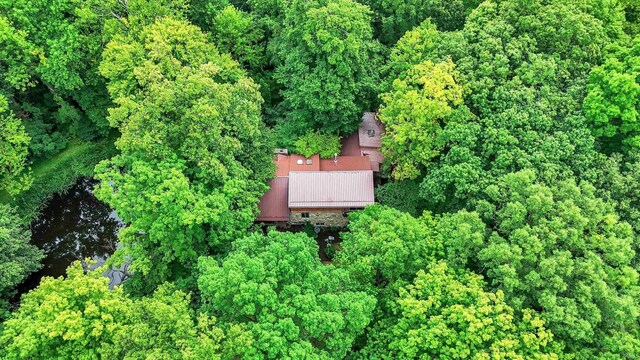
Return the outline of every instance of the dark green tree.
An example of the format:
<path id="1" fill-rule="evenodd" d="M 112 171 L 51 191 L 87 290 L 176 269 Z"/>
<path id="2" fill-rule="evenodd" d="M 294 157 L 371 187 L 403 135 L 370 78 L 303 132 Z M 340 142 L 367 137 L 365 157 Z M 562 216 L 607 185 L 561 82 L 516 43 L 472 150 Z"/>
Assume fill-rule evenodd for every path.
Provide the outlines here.
<path id="1" fill-rule="evenodd" d="M 377 73 L 379 45 L 372 37 L 371 12 L 367 7 L 350 0 L 336 0 L 302 1 L 294 0 L 288 10 L 283 27 L 273 44 L 276 50 L 278 60 L 275 75 L 276 80 L 284 87 L 281 108 L 283 116 L 283 130 L 293 139 L 311 130 L 319 130 L 336 135 L 349 133 L 357 129 L 363 111 L 370 109 L 377 84 Z"/>
<path id="2" fill-rule="evenodd" d="M 379 39 L 385 44 L 392 45 L 408 31 L 417 26 L 428 18 L 442 31 L 451 31 L 463 29 L 466 17 L 482 1 L 478 0 L 363 0 L 361 2 L 371 7 L 376 15 L 376 25 Z"/>
<path id="3" fill-rule="evenodd" d="M 8 301 L 14 294 L 15 287 L 23 281 L 33 272 L 37 270 L 41 267 L 40 261 L 43 257 L 42 251 L 29 243 L 31 233 L 22 226 L 20 220 L 13 209 L 9 206 L 4 204 L 0 204 L 0 320 L 5 319 Z"/>

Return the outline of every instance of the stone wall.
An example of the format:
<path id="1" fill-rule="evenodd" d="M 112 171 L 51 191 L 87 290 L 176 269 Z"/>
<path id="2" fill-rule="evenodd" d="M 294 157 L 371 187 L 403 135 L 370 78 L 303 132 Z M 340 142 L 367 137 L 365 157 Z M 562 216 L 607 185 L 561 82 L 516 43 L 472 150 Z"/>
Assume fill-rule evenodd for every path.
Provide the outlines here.
<path id="1" fill-rule="evenodd" d="M 339 209 L 331 211 L 323 211 L 311 210 L 300 211 L 292 211 L 290 215 L 290 224 L 304 224 L 308 222 L 315 226 L 336 227 L 345 227 L 348 223 L 348 217 L 342 214 L 346 213 L 347 209 Z M 301 217 L 303 213 L 308 213 L 310 217 L 306 218 Z"/>

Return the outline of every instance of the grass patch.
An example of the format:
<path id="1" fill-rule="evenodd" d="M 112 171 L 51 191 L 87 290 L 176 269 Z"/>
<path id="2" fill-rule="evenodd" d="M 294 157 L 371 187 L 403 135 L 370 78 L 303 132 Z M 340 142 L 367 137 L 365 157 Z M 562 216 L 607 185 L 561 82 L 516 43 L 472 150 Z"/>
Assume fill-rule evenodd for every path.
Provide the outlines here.
<path id="1" fill-rule="evenodd" d="M 51 158 L 32 165 L 33 182 L 29 190 L 22 192 L 14 197 L 9 196 L 7 192 L 0 193 L 0 202 L 12 205 L 16 210 L 25 225 L 29 224 L 38 215 L 40 210 L 54 194 L 67 190 L 81 177 L 93 176 L 93 171 L 96 164 L 102 160 L 109 158 L 115 154 L 115 148 L 111 139 L 106 139 L 96 142 L 73 142 L 65 149 Z"/>

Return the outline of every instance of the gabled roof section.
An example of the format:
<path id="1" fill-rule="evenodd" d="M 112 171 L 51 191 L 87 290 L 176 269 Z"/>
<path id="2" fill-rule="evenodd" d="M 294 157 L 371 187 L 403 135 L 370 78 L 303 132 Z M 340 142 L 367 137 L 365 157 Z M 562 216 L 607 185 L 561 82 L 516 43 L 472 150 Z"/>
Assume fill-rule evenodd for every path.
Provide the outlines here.
<path id="1" fill-rule="evenodd" d="M 373 175 L 373 171 L 370 170 L 366 171 L 329 171 L 307 172 L 290 172 L 289 179 L 288 204 L 289 208 L 363 208 L 367 205 L 374 203 Z"/>
<path id="2" fill-rule="evenodd" d="M 289 177 L 276 177 L 269 183 L 270 190 L 265 193 L 261 199 L 258 205 L 260 212 L 259 216 L 257 217 L 257 221 L 272 221 L 276 222 L 281 221 L 289 221 L 290 212 L 288 206 L 288 189 Z"/>

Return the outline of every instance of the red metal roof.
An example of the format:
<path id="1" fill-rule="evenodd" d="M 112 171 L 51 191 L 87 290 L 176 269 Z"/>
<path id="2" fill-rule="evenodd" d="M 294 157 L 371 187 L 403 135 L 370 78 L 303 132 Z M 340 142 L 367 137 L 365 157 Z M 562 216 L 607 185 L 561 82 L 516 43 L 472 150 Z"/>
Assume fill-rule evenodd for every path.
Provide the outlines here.
<path id="1" fill-rule="evenodd" d="M 384 127 L 380 121 L 376 119 L 375 113 L 371 112 L 366 112 L 363 116 L 358 132 L 359 138 L 359 143 L 360 147 L 370 147 L 377 148 L 381 147 L 381 136 L 384 131 Z"/>
<path id="2" fill-rule="evenodd" d="M 289 208 L 361 208 L 374 203 L 373 172 L 370 170 L 366 171 L 329 171 L 307 172 L 290 172 L 289 180 L 288 203 Z"/>
<path id="3" fill-rule="evenodd" d="M 374 113 L 365 113 L 359 131 L 342 140 L 341 155 L 337 157 L 337 163 L 332 159 L 320 159 L 317 154 L 307 158 L 301 155 L 288 155 L 278 154 L 274 160 L 277 166 L 276 178 L 271 181 L 269 190 L 262 198 L 259 204 L 260 214 L 257 221 L 289 221 L 290 208 L 360 208 L 374 202 L 373 183 L 373 171 L 379 171 L 383 158 L 378 149 L 381 145 L 381 137 L 384 127 L 376 118 Z"/>
<path id="4" fill-rule="evenodd" d="M 341 155 L 346 156 L 361 156 L 361 149 L 359 143 L 359 136 L 358 132 L 354 132 L 354 133 L 347 137 L 342 139 L 341 144 L 342 142 Z"/>
<path id="5" fill-rule="evenodd" d="M 275 161 L 274 161 L 276 165 L 276 176 L 288 176 L 289 172 L 289 163 L 290 161 L 289 156 L 280 154 L 279 153 L 276 157 Z"/>
<path id="6" fill-rule="evenodd" d="M 294 154 L 289 156 L 289 171 L 320 171 L 320 158 L 318 154 L 312 155 L 311 157 L 307 158 L 301 155 Z"/>
<path id="7" fill-rule="evenodd" d="M 275 177 L 270 183 L 270 190 L 265 193 L 258 204 L 260 211 L 257 221 L 288 221 L 290 213 L 288 206 L 288 189 L 289 177 Z"/>
<path id="8" fill-rule="evenodd" d="M 324 159 L 320 160 L 320 171 L 352 171 L 367 170 L 371 170 L 371 163 L 368 157 L 362 156 L 339 156 L 335 159 Z"/>
<path id="9" fill-rule="evenodd" d="M 378 172 L 380 171 L 380 166 L 383 162 L 384 158 L 377 148 L 362 148 L 361 152 L 370 162 L 372 170 Z"/>

